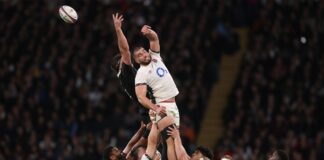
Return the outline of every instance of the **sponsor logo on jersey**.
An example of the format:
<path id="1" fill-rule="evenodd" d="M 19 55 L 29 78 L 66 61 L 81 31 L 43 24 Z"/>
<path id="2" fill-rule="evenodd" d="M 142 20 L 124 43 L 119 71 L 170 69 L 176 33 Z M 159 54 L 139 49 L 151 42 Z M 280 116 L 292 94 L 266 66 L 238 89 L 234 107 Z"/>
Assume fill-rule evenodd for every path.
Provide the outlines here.
<path id="1" fill-rule="evenodd" d="M 156 71 L 156 72 L 159 77 L 163 77 L 164 75 L 168 73 L 168 71 L 167 70 L 162 68 L 163 67 L 158 67 Z"/>

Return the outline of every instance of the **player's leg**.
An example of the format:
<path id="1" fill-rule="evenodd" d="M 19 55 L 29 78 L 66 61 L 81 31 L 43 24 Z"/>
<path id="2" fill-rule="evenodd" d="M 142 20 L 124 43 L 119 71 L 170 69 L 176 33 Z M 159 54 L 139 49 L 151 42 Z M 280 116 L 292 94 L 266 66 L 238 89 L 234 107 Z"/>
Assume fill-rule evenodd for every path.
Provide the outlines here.
<path id="1" fill-rule="evenodd" d="M 158 105 L 163 106 L 166 108 L 166 115 L 168 116 L 172 116 L 174 118 L 174 122 L 179 129 L 180 123 L 180 114 L 178 109 L 176 103 L 161 103 Z M 160 121 L 163 117 L 162 117 L 158 115 L 156 115 L 155 119 L 156 121 Z"/>
<path id="2" fill-rule="evenodd" d="M 176 103 L 171 103 L 168 108 L 168 110 L 169 114 L 173 116 L 174 118 L 175 123 L 178 128 L 180 127 L 180 114 L 177 106 Z"/>
<path id="3" fill-rule="evenodd" d="M 179 111 L 177 107 L 176 103 L 161 103 L 158 105 L 166 107 L 166 113 L 168 118 L 165 117 L 163 119 L 161 116 L 157 115 L 156 115 L 155 119 L 158 121 L 159 125 L 159 130 L 161 131 L 162 128 L 167 127 L 162 125 L 166 125 L 173 123 L 171 124 L 175 124 L 178 128 L 180 124 L 180 118 Z M 168 142 L 165 138 L 162 142 L 163 147 L 162 148 L 162 156 L 163 160 L 167 157 L 173 157 L 173 151 L 175 157 L 175 153 L 173 149 L 174 148 L 173 145 L 174 144 L 172 140 L 171 143 L 168 144 Z M 169 147 L 169 145 L 172 145 L 172 146 Z M 173 118 L 170 118 L 171 117 Z"/>
<path id="4" fill-rule="evenodd" d="M 156 149 L 157 145 L 159 132 L 157 128 L 156 124 L 152 124 L 151 130 L 148 137 L 147 147 L 146 150 L 145 155 L 143 155 L 142 160 L 144 156 L 144 159 L 147 159 L 148 157 L 152 159 L 152 156 L 153 158 L 156 152 Z"/>
<path id="5" fill-rule="evenodd" d="M 142 160 L 153 159 L 151 158 L 155 156 L 158 139 L 158 137 L 160 133 L 159 130 L 161 130 L 163 131 L 162 136 L 165 141 L 167 138 L 167 149 L 168 159 L 173 160 L 171 159 L 176 159 L 175 149 L 174 147 L 174 143 L 171 137 L 168 136 L 167 131 L 166 131 L 168 127 L 175 124 L 175 120 L 173 116 L 167 116 L 157 121 L 157 124 L 153 124 L 151 128 L 151 131 L 148 138 L 148 145 L 146 151 L 146 153 L 142 156 Z"/>
<path id="6" fill-rule="evenodd" d="M 160 133 L 161 135 L 163 140 L 166 141 L 167 149 L 167 156 L 169 160 L 174 159 L 176 159 L 176 155 L 175 151 L 174 142 L 172 138 L 167 134 L 167 131 L 168 127 L 175 125 L 176 121 L 174 117 L 172 116 L 166 116 L 157 122 L 158 126 L 159 131 L 160 129 Z"/>

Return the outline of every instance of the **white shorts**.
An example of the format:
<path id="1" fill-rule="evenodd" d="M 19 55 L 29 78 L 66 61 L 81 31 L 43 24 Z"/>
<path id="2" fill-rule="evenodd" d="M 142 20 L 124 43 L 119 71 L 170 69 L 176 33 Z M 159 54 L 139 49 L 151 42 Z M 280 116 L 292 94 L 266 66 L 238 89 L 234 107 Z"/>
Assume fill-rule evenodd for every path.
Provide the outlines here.
<path id="1" fill-rule="evenodd" d="M 161 153 L 157 150 L 156 149 L 156 153 L 153 158 L 154 159 L 161 160 Z M 150 160 L 144 153 L 141 158 L 141 160 Z"/>
<path id="2" fill-rule="evenodd" d="M 164 103 L 165 102 L 161 102 L 156 105 L 162 106 L 166 108 L 166 114 L 169 116 L 171 116 L 175 118 L 175 122 L 177 127 L 181 126 L 180 125 L 180 116 L 179 111 L 175 102 L 173 103 L 168 102 Z M 160 120 L 162 118 L 158 115 L 151 112 L 154 112 L 150 110 L 150 117 L 153 122 L 156 122 Z"/>
<path id="3" fill-rule="evenodd" d="M 141 158 L 141 160 L 150 160 L 144 153 Z"/>

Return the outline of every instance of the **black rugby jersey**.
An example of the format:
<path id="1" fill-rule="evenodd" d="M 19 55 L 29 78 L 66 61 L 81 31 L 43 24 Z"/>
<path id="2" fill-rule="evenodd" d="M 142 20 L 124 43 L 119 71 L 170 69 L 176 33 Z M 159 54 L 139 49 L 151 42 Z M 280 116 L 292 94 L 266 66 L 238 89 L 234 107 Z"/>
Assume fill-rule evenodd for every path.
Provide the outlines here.
<path id="1" fill-rule="evenodd" d="M 136 95 L 135 88 L 135 78 L 137 70 L 136 69 L 134 66 L 125 64 L 126 63 L 122 63 L 120 67 L 119 71 L 117 74 L 117 76 L 123 89 L 131 99 L 139 103 Z M 155 99 L 153 95 L 152 89 L 148 86 L 147 94 L 147 98 L 148 98 L 154 103 L 155 103 Z"/>
<path id="2" fill-rule="evenodd" d="M 135 88 L 135 78 L 137 70 L 136 69 L 134 66 L 125 64 L 126 63 L 122 63 L 119 70 L 117 74 L 118 79 L 119 79 L 121 86 L 126 94 L 139 105 L 140 105 L 139 109 L 140 117 L 141 115 L 141 120 L 146 124 L 150 123 L 149 110 L 140 104 L 136 95 Z M 152 90 L 148 85 L 147 90 L 147 98 L 148 98 L 153 102 L 151 103 L 156 103 L 153 94 Z"/>
<path id="3" fill-rule="evenodd" d="M 138 101 L 137 98 L 135 91 L 135 84 L 134 84 L 136 73 L 137 72 L 135 68 L 133 66 L 122 63 L 119 72 L 118 71 L 117 76 L 123 89 L 132 100 Z"/>

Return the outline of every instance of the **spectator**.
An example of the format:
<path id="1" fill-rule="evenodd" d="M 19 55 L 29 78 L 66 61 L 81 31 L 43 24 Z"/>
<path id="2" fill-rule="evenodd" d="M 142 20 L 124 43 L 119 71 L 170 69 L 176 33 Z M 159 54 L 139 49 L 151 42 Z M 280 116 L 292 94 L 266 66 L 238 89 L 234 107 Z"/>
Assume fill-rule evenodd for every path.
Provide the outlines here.
<path id="1" fill-rule="evenodd" d="M 243 61 L 242 69 L 232 94 L 229 100 L 229 104 L 224 115 L 226 129 L 223 138 L 216 144 L 216 152 L 220 155 L 227 152 L 231 152 L 234 159 L 264 159 L 266 154 L 277 148 L 281 148 L 291 153 L 291 159 L 323 159 L 323 143 L 324 139 L 323 116 L 323 66 L 324 62 L 323 55 L 323 25 L 322 21 L 324 4 L 323 1 L 294 1 L 293 3 L 273 1 L 267 1 L 259 7 L 260 12 L 250 28 L 250 45 Z"/>
<path id="2" fill-rule="evenodd" d="M 217 80 L 217 69 L 220 59 L 220 52 L 233 48 L 236 44 L 228 43 L 227 47 L 218 46 L 216 49 L 213 45 L 225 38 L 230 40 L 234 37 L 228 22 L 220 25 L 215 24 L 213 10 L 216 5 L 214 1 L 210 0 L 206 2 L 194 1 L 174 1 L 170 2 L 156 1 L 115 1 L 111 0 L 89 1 L 72 0 L 68 2 L 79 13 L 79 19 L 77 23 L 72 25 L 66 24 L 58 17 L 57 8 L 63 3 L 48 1 L 41 1 L 33 3 L 18 1 L 8 1 L 0 1 L 1 20 L 0 27 L 0 57 L 1 61 L 0 74 L 0 157 L 11 159 L 99 159 L 105 145 L 116 145 L 122 147 L 135 129 L 139 119 L 134 104 L 127 100 L 120 90 L 117 79 L 112 77 L 108 66 L 110 61 L 117 50 L 111 19 L 111 14 L 116 11 L 125 12 L 126 23 L 124 28 L 131 47 L 139 41 L 140 34 L 138 26 L 145 23 L 155 26 L 161 38 L 162 51 L 167 65 L 174 76 L 181 93 L 179 97 L 178 104 L 181 114 L 186 117 L 184 125 L 186 135 L 186 147 L 194 145 L 208 95 L 210 86 Z M 212 29 L 215 36 L 209 35 Z"/>

